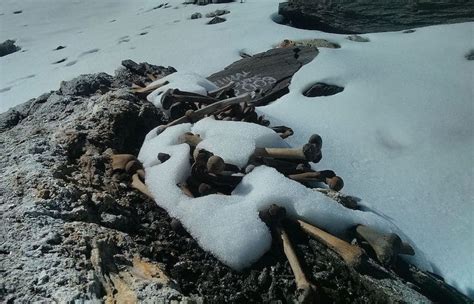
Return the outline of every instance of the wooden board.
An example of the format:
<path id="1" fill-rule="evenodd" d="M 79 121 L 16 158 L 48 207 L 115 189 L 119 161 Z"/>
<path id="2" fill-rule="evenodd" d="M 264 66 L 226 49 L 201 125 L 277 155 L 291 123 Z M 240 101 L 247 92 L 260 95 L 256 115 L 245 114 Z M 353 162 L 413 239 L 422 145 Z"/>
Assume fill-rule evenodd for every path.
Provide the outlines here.
<path id="1" fill-rule="evenodd" d="M 311 47 L 293 47 L 291 48 L 280 48 L 272 49 L 262 53 L 257 54 L 251 57 L 242 59 L 233 63 L 220 72 L 215 73 L 208 77 L 210 81 L 214 82 L 217 86 L 221 87 L 232 81 L 236 83 L 235 90 L 237 95 L 249 92 L 258 91 L 260 96 L 256 104 L 259 105 L 265 105 L 288 93 L 288 87 L 291 82 L 292 76 L 305 64 L 309 63 L 317 56 L 318 52 L 317 48 Z"/>

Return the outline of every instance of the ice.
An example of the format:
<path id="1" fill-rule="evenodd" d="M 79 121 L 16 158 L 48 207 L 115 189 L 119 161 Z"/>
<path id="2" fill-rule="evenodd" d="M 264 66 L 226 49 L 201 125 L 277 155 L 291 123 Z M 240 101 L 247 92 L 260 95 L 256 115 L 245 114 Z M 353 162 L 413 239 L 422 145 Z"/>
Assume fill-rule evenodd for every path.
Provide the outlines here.
<path id="1" fill-rule="evenodd" d="M 301 218 L 341 237 L 348 229 L 357 224 L 368 225 L 384 232 L 394 232 L 405 236 L 393 223 L 375 213 L 347 209 L 321 194 L 285 177 L 273 168 L 262 166 L 256 168 L 244 177 L 231 196 L 221 195 L 212 195 L 196 198 L 189 198 L 177 187 L 177 183 L 183 183 L 190 174 L 189 155 L 190 147 L 186 144 L 177 144 L 177 137 L 190 130 L 201 135 L 207 144 L 221 157 L 232 160 L 237 165 L 241 167 L 245 165 L 255 146 L 261 145 L 260 139 L 264 138 L 263 142 L 271 142 L 275 145 L 283 146 L 281 138 L 270 129 L 254 124 L 239 122 L 216 121 L 208 117 L 192 126 L 187 124 L 170 127 L 156 137 L 156 130 L 151 131 L 140 152 L 139 158 L 144 164 L 146 175 L 146 183 L 158 205 L 166 209 L 170 215 L 180 219 L 183 225 L 205 250 L 209 251 L 225 263 L 238 270 L 248 267 L 267 251 L 271 243 L 271 236 L 268 229 L 258 216 L 258 211 L 274 203 L 284 206 L 291 216 Z M 156 161 L 156 155 L 161 152 L 170 154 L 170 159 L 163 163 Z M 424 268 L 428 267 L 421 252 L 417 256 L 416 262 Z M 249 136 L 244 138 L 234 130 L 247 130 Z M 246 148 L 236 149 L 239 144 L 246 144 Z M 217 135 L 221 137 L 219 142 Z"/>
<path id="2" fill-rule="evenodd" d="M 204 77 L 196 73 L 188 72 L 176 72 L 163 78 L 157 80 L 150 84 L 150 86 L 168 83 L 155 90 L 147 96 L 147 100 L 153 103 L 157 107 L 161 108 L 161 102 L 160 104 L 161 97 L 160 95 L 169 89 L 178 89 L 182 91 L 191 92 L 199 94 L 206 96 L 208 92 L 214 90 L 218 88 L 215 84 L 211 82 Z"/>

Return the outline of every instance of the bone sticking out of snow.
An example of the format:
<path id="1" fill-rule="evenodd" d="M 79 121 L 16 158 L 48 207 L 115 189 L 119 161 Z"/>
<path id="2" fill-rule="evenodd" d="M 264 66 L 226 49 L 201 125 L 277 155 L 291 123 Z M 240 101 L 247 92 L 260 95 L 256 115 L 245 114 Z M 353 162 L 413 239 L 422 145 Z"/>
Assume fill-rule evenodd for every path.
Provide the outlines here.
<path id="1" fill-rule="evenodd" d="M 287 209 L 288 214 L 293 217 L 299 217 L 310 223 L 337 235 L 342 235 L 350 228 L 357 224 L 363 224 L 385 232 L 393 232 L 403 236 L 402 232 L 391 222 L 373 213 L 347 209 L 340 205 L 336 204 L 324 195 L 287 178 L 272 168 L 264 166 L 258 167 L 244 177 L 231 196 L 219 195 L 212 195 L 196 198 L 188 198 L 175 184 L 184 182 L 190 173 L 189 155 L 190 147 L 186 144 L 178 144 L 177 140 L 180 135 L 190 131 L 201 136 L 205 147 L 217 153 L 229 162 L 243 167 L 252 154 L 254 147 L 274 146 L 281 147 L 288 145 L 272 130 L 255 124 L 240 122 L 217 121 L 207 117 L 194 125 L 184 124 L 168 128 L 158 136 L 155 129 L 148 134 L 139 154 L 139 159 L 143 162 L 146 172 L 146 183 L 157 204 L 166 209 L 171 216 L 178 218 L 190 233 L 199 243 L 202 248 L 209 251 L 226 264 L 238 270 L 248 267 L 259 258 L 270 248 L 271 236 L 267 226 L 258 218 L 258 211 L 274 203 L 279 204 Z M 159 152 L 169 154 L 171 158 L 161 164 L 156 158 Z M 422 254 L 418 254 L 418 264 L 424 265 Z M 238 148 L 235 143 L 249 146 Z"/>
<path id="2" fill-rule="evenodd" d="M 153 103 L 157 107 L 161 108 L 161 94 L 170 89 L 179 89 L 183 91 L 196 93 L 207 96 L 207 92 L 212 91 L 218 88 L 216 85 L 205 78 L 195 73 L 187 72 L 177 72 L 157 80 L 150 84 L 149 86 L 152 86 L 165 83 L 167 80 L 169 83 L 155 90 L 147 96 L 147 100 Z"/>
<path id="3" fill-rule="evenodd" d="M 248 163 L 248 159 L 253 153 L 255 148 L 272 147 L 289 147 L 276 132 L 266 127 L 254 124 L 229 121 L 231 122 L 215 120 L 209 117 L 197 122 L 192 128 L 192 132 L 200 135 L 204 140 L 196 147 L 205 149 L 223 158 L 226 163 L 237 165 L 242 168 Z"/>

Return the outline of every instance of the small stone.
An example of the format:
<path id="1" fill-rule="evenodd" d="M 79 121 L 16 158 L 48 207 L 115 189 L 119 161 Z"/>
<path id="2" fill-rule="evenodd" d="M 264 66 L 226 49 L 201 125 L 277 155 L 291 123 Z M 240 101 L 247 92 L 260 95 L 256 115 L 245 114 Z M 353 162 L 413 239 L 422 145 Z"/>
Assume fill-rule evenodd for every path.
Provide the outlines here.
<path id="1" fill-rule="evenodd" d="M 309 97 L 329 96 L 334 95 L 343 91 L 345 89 L 344 88 L 334 85 L 327 84 L 318 82 L 313 85 L 303 93 L 304 96 Z"/>
<path id="2" fill-rule="evenodd" d="M 474 49 L 473 49 L 469 51 L 465 56 L 466 59 L 471 61 L 474 60 Z"/>
<path id="3" fill-rule="evenodd" d="M 0 44 L 0 57 L 2 57 L 15 52 L 19 51 L 21 48 L 15 45 L 15 40 L 12 40 L 8 39 L 1 43 Z"/>
<path id="4" fill-rule="evenodd" d="M 401 33 L 413 33 L 417 30 L 410 29 L 408 30 L 406 30 Z"/>
<path id="5" fill-rule="evenodd" d="M 217 17 L 217 16 L 215 17 L 208 22 L 207 24 L 216 24 L 221 23 L 226 21 L 226 19 L 225 18 Z"/>
<path id="6" fill-rule="evenodd" d="M 198 12 L 195 13 L 194 12 L 191 16 L 191 19 L 197 19 L 202 18 L 202 14 Z"/>
<path id="7" fill-rule="evenodd" d="M 208 18 L 212 18 L 218 16 L 219 16 L 230 13 L 230 11 L 226 10 L 216 10 L 216 11 L 208 13 L 205 16 Z"/>
<path id="8" fill-rule="evenodd" d="M 173 230 L 174 231 L 178 233 L 183 231 L 184 227 L 183 229 L 182 223 L 178 220 L 179 219 L 173 218 L 170 223 L 170 225 Z"/>
<path id="9" fill-rule="evenodd" d="M 44 199 L 48 199 L 50 198 L 50 194 L 51 194 L 49 189 L 42 189 L 44 190 L 40 190 L 37 195 L 38 197 L 39 198 Z"/>
<path id="10" fill-rule="evenodd" d="M 351 36 L 347 36 L 346 39 L 356 42 L 368 42 L 371 40 L 368 38 L 357 35 L 349 35 Z"/>

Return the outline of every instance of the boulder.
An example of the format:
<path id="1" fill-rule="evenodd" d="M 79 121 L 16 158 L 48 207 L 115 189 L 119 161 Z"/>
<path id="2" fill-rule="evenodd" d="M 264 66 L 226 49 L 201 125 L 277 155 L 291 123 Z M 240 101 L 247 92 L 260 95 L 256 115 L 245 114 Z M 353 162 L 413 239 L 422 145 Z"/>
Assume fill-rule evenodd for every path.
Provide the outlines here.
<path id="1" fill-rule="evenodd" d="M 351 1 L 335 0 L 331 1 L 319 0 L 290 0 L 287 2 L 281 3 L 279 7 L 279 14 L 284 16 L 292 26 L 307 29 L 314 29 L 337 33 L 360 33 L 404 30 L 408 28 L 440 24 L 474 21 L 474 1 L 443 0 L 425 1 L 417 1 L 413 0 L 407 1 L 400 0 L 390 1 Z"/>

